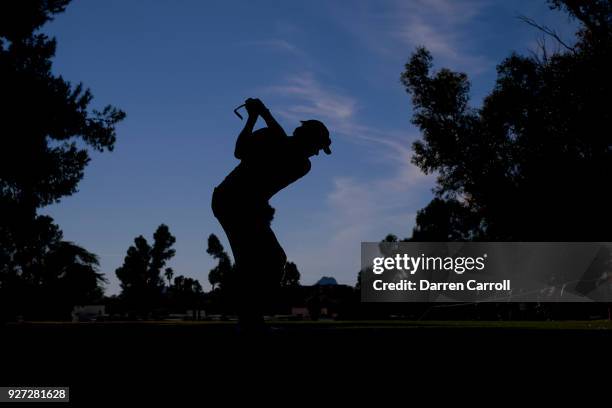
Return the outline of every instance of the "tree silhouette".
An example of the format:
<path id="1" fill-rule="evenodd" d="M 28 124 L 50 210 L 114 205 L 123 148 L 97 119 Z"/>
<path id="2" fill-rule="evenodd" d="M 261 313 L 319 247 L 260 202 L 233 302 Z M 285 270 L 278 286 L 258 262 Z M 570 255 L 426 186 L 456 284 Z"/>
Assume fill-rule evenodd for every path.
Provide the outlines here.
<path id="1" fill-rule="evenodd" d="M 227 285 L 234 267 L 229 256 L 225 251 L 218 237 L 214 234 L 210 234 L 208 238 L 208 246 L 206 252 L 214 258 L 218 260 L 218 264 L 212 269 L 210 271 L 208 276 L 209 282 L 212 286 L 213 292 L 216 288 L 223 289 Z"/>
<path id="2" fill-rule="evenodd" d="M 130 309 L 146 316 L 154 308 L 160 304 L 164 287 L 164 282 L 160 271 L 174 255 L 175 251 L 172 247 L 176 240 L 165 224 L 161 224 L 153 234 L 154 240 L 152 247 L 142 235 L 135 238 L 134 243 L 128 250 L 122 266 L 116 269 L 116 275 L 121 282 L 122 297 Z"/>
<path id="3" fill-rule="evenodd" d="M 15 250 L 1 246 L 0 253 L 5 255 L 10 252 L 11 256 L 5 258 L 0 300 L 6 318 L 12 318 L 18 314 L 28 318 L 37 318 L 68 319 L 73 306 L 94 303 L 101 300 L 103 292 L 102 284 L 104 280 L 102 274 L 98 272 L 98 257 L 78 245 L 63 240 L 62 232 L 50 217 L 38 216 L 30 227 L 31 238 L 27 247 Z"/>
<path id="4" fill-rule="evenodd" d="M 193 312 L 193 318 L 199 317 L 196 314 L 199 310 L 203 302 L 203 297 L 204 293 L 201 285 L 198 280 L 180 275 L 174 278 L 174 283 L 170 288 L 170 294 L 173 305 L 184 311 L 191 309 Z"/>
<path id="5" fill-rule="evenodd" d="M 37 304 L 38 300 L 27 297 L 40 289 L 39 271 L 47 254 L 59 245 L 61 232 L 49 217 L 37 216 L 37 210 L 75 192 L 90 158 L 90 150 L 109 151 L 113 149 L 116 136 L 115 125 L 126 116 L 123 112 L 109 105 L 99 110 L 89 108 L 94 96 L 82 84 L 74 85 L 52 71 L 52 59 L 55 55 L 56 40 L 39 31 L 43 25 L 65 10 L 70 0 L 42 0 L 20 1 L 4 1 L 0 6 L 0 108 L 3 117 L 0 123 L 0 237 L 0 294 L 4 311 L 10 310 L 9 315 L 23 311 L 26 304 Z M 76 271 L 84 260 L 81 256 L 68 257 L 77 263 L 69 270 Z M 56 276 L 56 283 L 69 284 L 68 280 Z M 84 271 L 83 282 L 93 275 Z M 63 251 L 67 251 L 69 244 L 65 242 Z M 54 272 L 49 269 L 43 273 L 49 275 Z"/>
<path id="6" fill-rule="evenodd" d="M 282 287 L 292 287 L 300 285 L 300 278 L 301 276 L 296 264 L 292 262 L 287 262 L 284 269 L 284 273 L 282 277 L 281 284 Z"/>
<path id="7" fill-rule="evenodd" d="M 445 200 L 435 197 L 424 209 L 418 210 L 416 218 L 416 224 L 412 235 L 411 240 L 420 242 L 453 241 L 465 241 L 470 240 L 474 237 L 470 234 L 478 228 L 478 219 L 469 209 L 457 200 L 449 199 Z"/>
<path id="8" fill-rule="evenodd" d="M 97 256 L 83 248 L 70 242 L 60 241 L 54 245 L 46 255 L 45 270 L 50 279 L 52 279 L 59 283 L 56 291 L 50 291 L 61 297 L 69 300 L 69 304 L 74 305 L 74 304 L 83 305 L 96 300 L 100 300 L 103 294 L 102 289 L 99 284 L 105 281 L 102 274 L 98 272 L 99 260 Z M 61 282 L 64 281 L 65 285 Z"/>
<path id="9" fill-rule="evenodd" d="M 443 69 L 432 73 L 432 57 L 425 48 L 416 49 L 400 79 L 412 97 L 414 108 L 413 123 L 421 129 L 423 139 L 414 143 L 413 162 L 425 172 L 437 174 L 436 198 L 418 215 L 412 238 L 422 240 L 445 240 L 468 239 L 542 241 L 606 240 L 612 229 L 612 220 L 604 196 L 611 183 L 604 175 L 612 171 L 612 140 L 609 96 L 612 92 L 612 5 L 607 1 L 550 1 L 552 8 L 564 10 L 581 24 L 574 43 L 549 54 L 544 48 L 540 55 L 524 56 L 513 54 L 499 64 L 496 85 L 479 109 L 468 106 L 470 83 L 466 75 Z"/>
<path id="10" fill-rule="evenodd" d="M 31 216 L 34 209 L 56 202 L 62 197 L 76 192 L 78 183 L 84 175 L 84 169 L 90 159 L 88 147 L 98 151 L 112 150 L 116 138 L 115 125 L 126 116 L 123 112 L 109 105 L 100 110 L 88 110 L 93 97 L 91 92 L 80 84 L 74 86 L 59 76 L 53 74 L 51 60 L 55 53 L 56 41 L 38 31 L 43 24 L 51 20 L 55 14 L 63 12 L 69 1 L 63 0 L 34 0 L 29 2 L 12 1 L 4 2 L 0 8 L 0 87 L 2 91 L 0 102 L 3 119 L 0 127 L 3 137 L 0 143 L 0 199 L 4 210 L 10 210 L 24 216 Z"/>
<path id="11" fill-rule="evenodd" d="M 172 278 L 174 274 L 174 272 L 172 268 L 166 268 L 164 272 L 164 274 L 168 282 L 168 286 L 171 286 L 172 284 Z"/>

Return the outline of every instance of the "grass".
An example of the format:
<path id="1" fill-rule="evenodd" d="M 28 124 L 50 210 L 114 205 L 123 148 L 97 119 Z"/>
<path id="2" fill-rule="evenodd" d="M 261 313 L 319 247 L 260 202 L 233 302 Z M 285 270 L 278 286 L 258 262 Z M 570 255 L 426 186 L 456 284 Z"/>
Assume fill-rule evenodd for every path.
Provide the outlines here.
<path id="1" fill-rule="evenodd" d="M 287 328 L 322 329 L 333 329 L 337 330 L 348 329 L 468 329 L 486 329 L 559 330 L 612 330 L 612 321 L 606 320 L 574 321 L 423 321 L 401 320 L 366 320 L 344 321 L 325 320 L 313 321 L 305 320 L 301 321 L 269 320 L 268 324 Z M 53 321 L 20 323 L 14 325 L 67 326 L 77 327 L 81 325 L 86 326 L 155 326 L 174 327 L 199 326 L 203 328 L 224 327 L 236 325 L 235 321 L 162 321 L 121 321 L 86 323 L 58 322 Z"/>

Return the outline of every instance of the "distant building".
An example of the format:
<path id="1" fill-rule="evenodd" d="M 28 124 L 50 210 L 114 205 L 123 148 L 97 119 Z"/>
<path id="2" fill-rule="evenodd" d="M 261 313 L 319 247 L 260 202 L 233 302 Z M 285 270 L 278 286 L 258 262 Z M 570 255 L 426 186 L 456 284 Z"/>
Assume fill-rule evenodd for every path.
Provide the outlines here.
<path id="1" fill-rule="evenodd" d="M 291 307 L 291 317 L 299 319 L 308 319 L 312 318 L 311 314 L 312 310 L 307 307 Z M 329 313 L 327 307 L 322 307 L 313 311 L 315 311 L 317 317 L 335 317 Z"/>
<path id="2" fill-rule="evenodd" d="M 282 313 L 287 315 L 294 319 L 311 319 L 316 320 L 320 318 L 336 318 L 340 314 L 350 308 L 355 296 L 354 288 L 346 285 L 338 284 L 336 280 L 332 277 L 322 277 L 317 283 L 311 286 L 299 286 L 285 289 L 283 297 L 284 308 Z"/>
<path id="3" fill-rule="evenodd" d="M 105 309 L 105 305 L 85 305 L 83 306 L 75 306 L 71 314 L 72 316 L 72 321 L 76 322 L 97 321 L 102 319 L 106 317 Z"/>
<path id="4" fill-rule="evenodd" d="M 291 314 L 293 317 L 300 318 L 308 318 L 311 316 L 307 307 L 292 307 L 291 310 Z"/>

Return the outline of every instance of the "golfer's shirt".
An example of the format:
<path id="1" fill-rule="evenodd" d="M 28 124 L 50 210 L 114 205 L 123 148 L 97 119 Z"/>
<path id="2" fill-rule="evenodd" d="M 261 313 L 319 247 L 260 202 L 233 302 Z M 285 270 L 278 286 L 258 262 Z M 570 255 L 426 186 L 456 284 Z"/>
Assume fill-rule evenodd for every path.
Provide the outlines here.
<path id="1" fill-rule="evenodd" d="M 310 160 L 301 153 L 297 148 L 291 137 L 273 132 L 267 128 L 263 128 L 254 132 L 242 141 L 240 153 L 241 162 L 225 179 L 218 187 L 224 194 L 230 195 L 239 200 L 245 200 L 245 204 L 266 202 L 279 191 L 304 176 L 310 171 L 311 165 Z"/>

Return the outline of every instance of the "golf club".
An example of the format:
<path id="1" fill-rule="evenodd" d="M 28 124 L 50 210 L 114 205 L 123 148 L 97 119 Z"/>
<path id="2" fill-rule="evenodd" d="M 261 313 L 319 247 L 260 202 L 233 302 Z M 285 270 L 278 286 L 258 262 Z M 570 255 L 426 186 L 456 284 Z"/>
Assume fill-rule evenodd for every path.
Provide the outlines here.
<path id="1" fill-rule="evenodd" d="M 246 105 L 245 104 L 241 104 L 241 105 L 237 107 L 234 109 L 234 113 L 242 120 L 243 120 L 243 116 L 237 111 Z"/>

